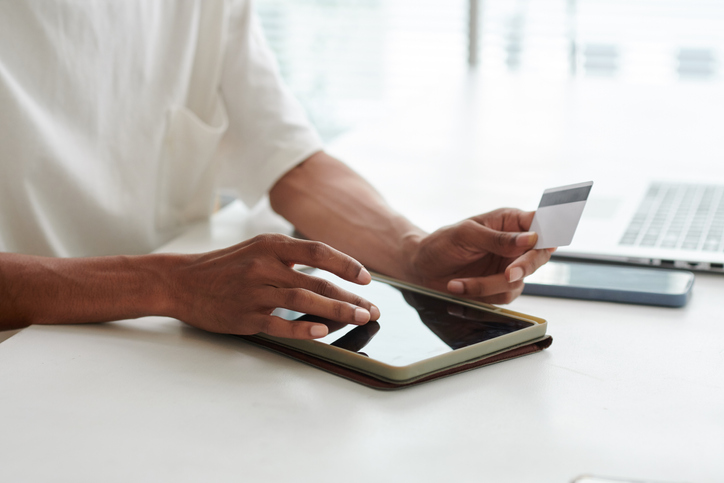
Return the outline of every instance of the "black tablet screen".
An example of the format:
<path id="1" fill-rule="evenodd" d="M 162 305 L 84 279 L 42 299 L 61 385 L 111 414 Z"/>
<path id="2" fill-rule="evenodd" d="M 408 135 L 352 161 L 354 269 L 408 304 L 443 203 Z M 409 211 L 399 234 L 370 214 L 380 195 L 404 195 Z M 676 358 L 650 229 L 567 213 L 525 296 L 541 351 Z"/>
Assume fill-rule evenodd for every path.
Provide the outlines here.
<path id="1" fill-rule="evenodd" d="M 535 323 L 510 317 L 506 315 L 469 307 L 407 290 L 399 289 L 385 283 L 373 280 L 368 286 L 361 286 L 347 282 L 325 272 L 315 271 L 313 275 L 327 279 L 344 289 L 362 296 L 380 308 L 381 316 L 378 321 L 361 326 L 339 324 L 319 317 L 278 309 L 274 313 L 289 320 L 314 320 L 328 325 L 330 333 L 318 341 L 368 356 L 381 362 L 395 366 L 403 366 L 532 326 Z"/>

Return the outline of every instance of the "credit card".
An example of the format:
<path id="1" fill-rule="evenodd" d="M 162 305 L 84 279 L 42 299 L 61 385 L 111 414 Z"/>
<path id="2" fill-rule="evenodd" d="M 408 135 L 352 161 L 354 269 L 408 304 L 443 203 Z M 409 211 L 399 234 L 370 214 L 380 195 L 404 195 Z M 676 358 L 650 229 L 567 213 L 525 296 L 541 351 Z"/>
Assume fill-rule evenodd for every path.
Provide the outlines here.
<path id="1" fill-rule="evenodd" d="M 538 239 L 534 249 L 550 248 L 570 245 L 573 238 L 593 183 L 589 181 L 555 188 L 545 189 L 529 230 L 538 233 Z"/>

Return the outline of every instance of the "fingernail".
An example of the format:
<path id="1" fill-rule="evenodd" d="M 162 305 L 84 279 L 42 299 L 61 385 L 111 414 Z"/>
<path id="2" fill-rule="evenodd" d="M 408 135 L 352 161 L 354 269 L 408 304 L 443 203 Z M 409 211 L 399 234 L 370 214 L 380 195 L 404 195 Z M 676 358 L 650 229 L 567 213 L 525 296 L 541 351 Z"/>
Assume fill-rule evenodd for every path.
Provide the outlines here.
<path id="1" fill-rule="evenodd" d="M 365 323 L 369 321 L 371 316 L 370 312 L 363 308 L 359 307 L 356 307 L 354 317 L 356 322 L 361 323 Z"/>
<path id="2" fill-rule="evenodd" d="M 460 294 L 464 293 L 465 288 L 463 282 L 455 280 L 453 280 L 449 282 L 447 287 L 450 292 Z"/>
<path id="3" fill-rule="evenodd" d="M 357 279 L 360 283 L 365 284 L 369 283 L 371 280 L 371 276 L 369 272 L 363 267 L 361 267 L 360 271 L 357 277 Z"/>
<path id="4" fill-rule="evenodd" d="M 537 233 L 533 232 L 520 233 L 516 238 L 516 246 L 524 247 L 527 246 L 534 246 L 537 239 Z"/>
<path id="5" fill-rule="evenodd" d="M 325 337 L 328 333 L 328 328 L 324 325 L 315 325 L 310 328 L 310 335 L 315 338 Z"/>
<path id="6" fill-rule="evenodd" d="M 515 267 L 510 270 L 509 275 L 509 281 L 510 283 L 515 282 L 519 280 L 523 277 L 524 273 L 522 268 L 518 267 Z"/>
<path id="7" fill-rule="evenodd" d="M 374 305 L 371 305 L 370 312 L 370 320 L 378 320 L 381 314 L 381 313 L 378 307 Z"/>

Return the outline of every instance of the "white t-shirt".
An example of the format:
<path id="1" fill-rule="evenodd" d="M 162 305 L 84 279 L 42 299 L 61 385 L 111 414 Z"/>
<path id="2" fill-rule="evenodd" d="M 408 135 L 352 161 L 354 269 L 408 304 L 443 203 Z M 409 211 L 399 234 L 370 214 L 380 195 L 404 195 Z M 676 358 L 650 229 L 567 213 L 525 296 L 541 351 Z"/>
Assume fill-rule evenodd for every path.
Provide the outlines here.
<path id="1" fill-rule="evenodd" d="M 323 147 L 301 108 L 279 80 L 276 64 L 246 0 L 147 1 L 133 0 L 94 2 L 21 0 L 0 2 L 0 251 L 57 256 L 86 256 L 148 253 L 179 233 L 189 223 L 210 216 L 218 188 L 233 188 L 248 206 L 254 205 L 285 172 Z"/>

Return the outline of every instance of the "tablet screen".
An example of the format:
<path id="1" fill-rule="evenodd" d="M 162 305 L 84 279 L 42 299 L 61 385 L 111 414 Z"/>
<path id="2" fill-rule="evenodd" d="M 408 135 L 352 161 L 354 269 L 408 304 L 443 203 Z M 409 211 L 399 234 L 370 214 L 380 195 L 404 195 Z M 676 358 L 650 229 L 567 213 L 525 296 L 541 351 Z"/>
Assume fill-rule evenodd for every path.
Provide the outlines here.
<path id="1" fill-rule="evenodd" d="M 275 314 L 289 320 L 311 320 L 325 323 L 329 328 L 329 335 L 317 341 L 367 356 L 378 361 L 394 366 L 404 366 L 526 328 L 531 327 L 534 323 L 505 315 L 450 302 L 412 291 L 394 287 L 386 283 L 374 280 L 369 285 L 361 286 L 340 279 L 326 272 L 315 271 L 313 275 L 329 280 L 344 289 L 362 296 L 380 308 L 381 316 L 378 321 L 372 321 L 363 326 L 345 325 L 315 316 L 306 315 L 278 308 Z"/>

